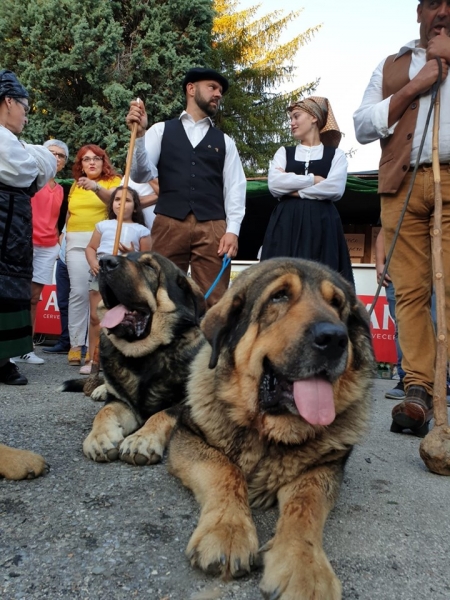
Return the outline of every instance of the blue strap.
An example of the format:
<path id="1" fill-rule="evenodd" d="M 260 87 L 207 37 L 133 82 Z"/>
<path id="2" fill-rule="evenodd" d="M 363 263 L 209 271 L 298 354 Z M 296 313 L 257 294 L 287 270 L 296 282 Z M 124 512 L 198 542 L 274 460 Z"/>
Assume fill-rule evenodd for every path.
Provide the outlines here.
<path id="1" fill-rule="evenodd" d="M 221 269 L 218 275 L 209 289 L 204 296 L 206 300 L 215 288 L 224 272 L 229 265 L 231 261 L 231 257 L 230 259 L 226 253 L 223 257 L 223 261 Z"/>

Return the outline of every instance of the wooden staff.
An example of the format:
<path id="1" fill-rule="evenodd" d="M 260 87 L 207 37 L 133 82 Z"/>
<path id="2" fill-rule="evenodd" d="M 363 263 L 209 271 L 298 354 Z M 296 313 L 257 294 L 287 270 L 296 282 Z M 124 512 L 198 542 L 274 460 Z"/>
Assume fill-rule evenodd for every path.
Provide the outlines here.
<path id="1" fill-rule="evenodd" d="M 431 431 L 422 441 L 420 445 L 420 456 L 430 471 L 443 475 L 450 475 L 450 431 L 446 401 L 446 389 L 448 352 L 447 329 L 445 310 L 445 288 L 442 243 L 442 198 L 439 155 L 440 91 L 438 91 L 434 109 L 432 152 L 432 162 L 435 194 L 434 223 L 432 235 L 433 276 L 436 298 L 437 330 L 437 343 L 433 399 L 434 427 Z"/>
<path id="2" fill-rule="evenodd" d="M 130 142 L 126 162 L 123 186 L 121 193 L 121 200 L 119 212 L 117 219 L 117 225 L 115 239 L 113 249 L 113 256 L 118 254 L 124 211 L 125 207 L 132 161 L 137 132 L 138 123 L 132 123 Z M 99 338 L 96 343 L 91 365 L 91 372 L 83 388 L 84 394 L 90 396 L 93 390 L 102 383 L 98 375 L 100 367 L 100 359 Z M 138 97 L 137 102 L 141 102 Z"/>
<path id="3" fill-rule="evenodd" d="M 125 170 L 123 188 L 121 191 L 121 202 L 118 216 L 117 217 L 117 226 L 113 251 L 113 255 L 117 255 L 119 247 L 121 231 L 123 222 L 123 218 L 127 195 L 129 178 L 131 169 L 132 160 L 136 138 L 138 123 L 134 122 L 132 126 L 129 148 L 126 161 L 126 166 Z M 139 99 L 136 100 L 139 104 Z"/>

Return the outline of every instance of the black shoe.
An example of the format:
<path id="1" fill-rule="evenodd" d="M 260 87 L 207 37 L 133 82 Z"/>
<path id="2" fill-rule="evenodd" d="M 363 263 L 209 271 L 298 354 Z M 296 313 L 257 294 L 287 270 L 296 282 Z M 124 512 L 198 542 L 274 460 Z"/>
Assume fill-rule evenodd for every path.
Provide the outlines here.
<path id="1" fill-rule="evenodd" d="M 17 366 L 10 361 L 0 368 L 0 382 L 9 385 L 26 385 L 28 382 L 27 378 L 22 374 L 20 372 Z"/>
<path id="2" fill-rule="evenodd" d="M 59 342 L 57 342 L 53 347 L 43 348 L 43 352 L 45 353 L 60 354 L 66 354 L 68 353 L 70 349 L 70 345 L 66 346 L 65 346 Z"/>

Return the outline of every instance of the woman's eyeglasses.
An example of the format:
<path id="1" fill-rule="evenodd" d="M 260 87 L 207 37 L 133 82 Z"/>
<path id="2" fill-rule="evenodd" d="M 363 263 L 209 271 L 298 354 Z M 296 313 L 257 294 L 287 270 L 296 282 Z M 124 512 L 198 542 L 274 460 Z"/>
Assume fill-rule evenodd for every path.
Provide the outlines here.
<path id="1" fill-rule="evenodd" d="M 29 114 L 30 110 L 30 109 L 29 105 L 26 104 L 19 99 L 15 98 L 12 99 L 14 99 L 16 103 L 20 104 L 24 109 L 26 115 Z"/>
<path id="2" fill-rule="evenodd" d="M 97 163 L 98 162 L 103 161 L 103 157 L 97 157 L 99 156 L 87 157 L 86 156 L 81 159 L 83 161 L 81 162 L 87 163 L 93 161 Z"/>
<path id="3" fill-rule="evenodd" d="M 61 153 L 51 151 L 52 154 L 59 159 L 64 160 L 66 159 L 66 155 Z"/>

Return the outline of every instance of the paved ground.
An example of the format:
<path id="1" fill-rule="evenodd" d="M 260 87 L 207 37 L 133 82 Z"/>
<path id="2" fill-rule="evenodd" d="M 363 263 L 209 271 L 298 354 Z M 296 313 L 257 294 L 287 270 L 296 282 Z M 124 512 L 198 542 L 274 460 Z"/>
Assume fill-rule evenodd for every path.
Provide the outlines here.
<path id="1" fill-rule="evenodd" d="M 153 467 L 137 468 L 121 463 L 103 465 L 91 462 L 82 455 L 81 445 L 99 406 L 79 394 L 61 394 L 56 391 L 60 382 L 77 374 L 77 369 L 67 365 L 65 356 L 51 356 L 43 366 L 22 366 L 31 383 L 23 388 L 0 385 L 0 440 L 15 446 L 27 448 L 43 454 L 51 465 L 50 474 L 34 481 L 16 482 L 0 481 L 0 597 L 4 600 L 21 600 L 73 598 L 78 599 L 221 600 L 259 600 L 258 583 L 260 573 L 227 583 L 206 577 L 190 568 L 183 552 L 197 519 L 198 509 L 190 493 L 166 472 L 164 464 Z M 365 442 L 355 450 L 348 464 L 339 502 L 329 518 L 325 534 L 325 546 L 333 566 L 343 584 L 343 600 L 448 600 L 450 596 L 450 478 L 439 477 L 427 471 L 418 454 L 419 440 L 414 437 L 389 433 L 391 401 L 384 399 L 384 392 L 396 382 L 375 379 L 372 424 Z M 276 510 L 255 513 L 261 544 L 269 539 L 276 520 Z"/>

